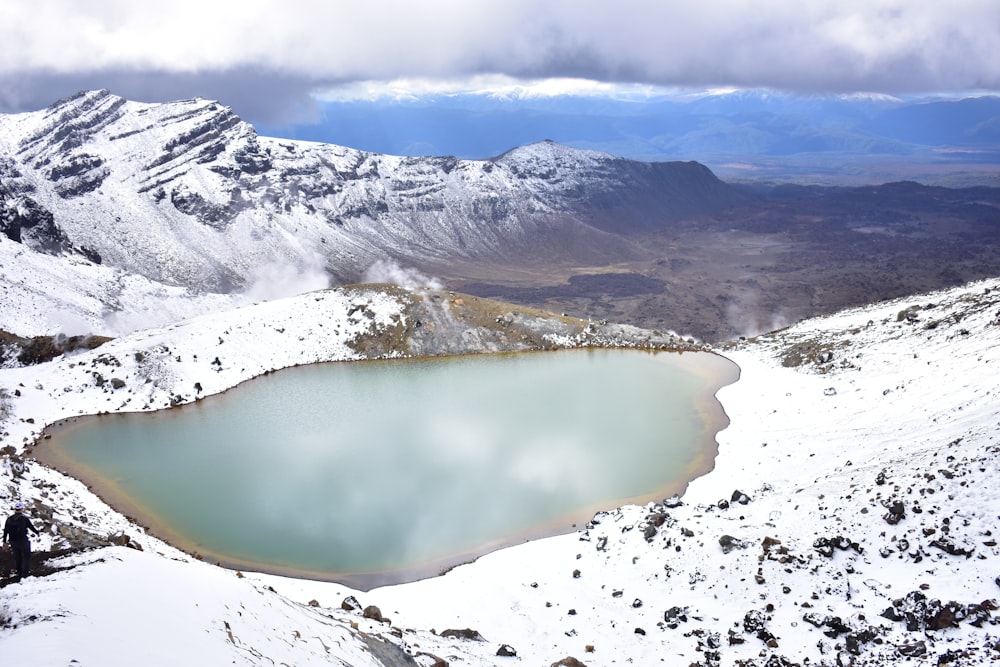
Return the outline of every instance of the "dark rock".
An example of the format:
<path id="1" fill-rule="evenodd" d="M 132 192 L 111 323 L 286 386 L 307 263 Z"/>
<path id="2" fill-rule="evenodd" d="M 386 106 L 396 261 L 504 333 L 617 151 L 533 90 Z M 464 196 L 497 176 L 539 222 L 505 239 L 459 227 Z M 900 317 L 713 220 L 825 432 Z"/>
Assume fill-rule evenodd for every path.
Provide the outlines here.
<path id="1" fill-rule="evenodd" d="M 814 541 L 813 546 L 819 553 L 827 557 L 832 557 L 834 548 L 841 550 L 846 550 L 850 548 L 859 554 L 863 553 L 863 550 L 859 543 L 851 541 L 848 537 L 841 536 L 833 537 L 819 537 Z"/>
<path id="2" fill-rule="evenodd" d="M 486 642 L 485 638 L 476 630 L 465 628 L 467 629 L 448 629 L 439 634 L 442 637 L 449 637 L 475 641 L 479 641 Z"/>
<path id="3" fill-rule="evenodd" d="M 766 536 L 762 541 L 762 547 L 765 554 L 770 554 L 773 547 L 781 545 L 781 541 L 770 536 Z"/>
<path id="4" fill-rule="evenodd" d="M 584 663 L 573 657 L 569 656 L 551 664 L 550 667 L 586 667 L 585 663 Z"/>
<path id="5" fill-rule="evenodd" d="M 496 655 L 500 657 L 516 657 L 517 653 L 515 649 L 507 644 L 503 644 L 497 649 Z"/>
<path id="6" fill-rule="evenodd" d="M 688 610 L 687 606 L 683 608 L 675 606 L 666 611 L 664 614 L 664 621 L 666 626 L 671 629 L 676 629 L 682 621 L 685 623 L 689 620 L 687 614 Z"/>
<path id="7" fill-rule="evenodd" d="M 918 657 L 926 655 L 927 650 L 926 643 L 921 640 L 910 644 L 897 645 L 896 649 L 899 654 L 905 657 Z"/>
<path id="8" fill-rule="evenodd" d="M 898 622 L 904 619 L 904 615 L 894 606 L 888 606 L 880 615 L 880 616 L 889 620 Z"/>
<path id="9" fill-rule="evenodd" d="M 774 636 L 766 627 L 767 618 L 764 613 L 757 610 L 751 610 L 745 614 L 743 624 L 745 632 L 751 633 L 755 634 L 758 638 L 766 644 L 777 640 Z"/>
<path id="10" fill-rule="evenodd" d="M 952 540 L 947 537 L 941 537 L 930 542 L 930 545 L 942 550 L 951 555 L 959 555 L 968 558 L 973 554 L 973 549 L 967 549 L 954 543 Z"/>
<path id="11" fill-rule="evenodd" d="M 937 665 L 949 664 L 957 661 L 966 656 L 963 652 L 955 650 L 949 650 L 938 656 Z"/>
<path id="12" fill-rule="evenodd" d="M 749 496 L 742 492 L 738 490 L 734 490 L 731 497 L 730 502 L 738 503 L 742 505 L 748 504 L 751 500 Z"/>
<path id="13" fill-rule="evenodd" d="M 896 524 L 905 517 L 905 506 L 903 502 L 896 500 L 886 505 L 888 512 L 883 517 L 884 520 L 891 525 L 895 525 Z"/>
<path id="14" fill-rule="evenodd" d="M 958 627 L 960 621 L 965 617 L 966 613 L 965 607 L 957 602 L 951 601 L 945 604 L 941 604 L 938 600 L 933 600 L 928 605 L 924 620 L 924 625 L 927 630 L 943 630 L 952 627 Z"/>
<path id="15" fill-rule="evenodd" d="M 803 620 L 817 628 L 822 628 L 825 622 L 825 617 L 817 613 L 813 612 L 809 612 L 803 615 Z"/>
<path id="16" fill-rule="evenodd" d="M 845 624 L 841 618 L 837 616 L 826 617 L 823 625 L 829 629 L 824 634 L 832 638 L 851 631 L 851 628 Z"/>
<path id="17" fill-rule="evenodd" d="M 384 622 L 385 620 L 381 613 L 380 609 L 376 605 L 371 605 L 364 608 L 363 613 L 363 617 L 369 619 L 375 620 L 379 622 Z"/>
<path id="18" fill-rule="evenodd" d="M 991 620 L 991 611 L 996 609 L 995 605 L 988 600 L 978 604 L 971 604 L 966 608 L 965 617 L 966 622 L 975 627 L 982 627 L 984 623 Z"/>
<path id="19" fill-rule="evenodd" d="M 743 549 L 747 547 L 747 543 L 739 539 L 729 535 L 724 535 L 719 538 L 719 543 L 724 553 L 727 554 L 736 549 Z"/>
<path id="20" fill-rule="evenodd" d="M 109 541 L 113 544 L 117 546 L 130 546 L 131 539 L 125 532 L 120 534 L 109 537 Z"/>

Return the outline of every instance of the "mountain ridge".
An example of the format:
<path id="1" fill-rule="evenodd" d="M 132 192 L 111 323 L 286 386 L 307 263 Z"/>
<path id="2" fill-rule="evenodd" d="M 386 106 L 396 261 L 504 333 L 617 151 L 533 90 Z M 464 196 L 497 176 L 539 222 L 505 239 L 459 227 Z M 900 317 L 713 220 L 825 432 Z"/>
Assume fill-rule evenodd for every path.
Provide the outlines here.
<path id="1" fill-rule="evenodd" d="M 79 334 L 117 335 L 214 310 L 336 285 L 387 280 L 386 272 L 419 276 L 417 280 L 584 318 L 607 319 L 717 342 L 841 308 L 986 278 L 1000 271 L 1000 190 L 939 190 L 919 184 L 852 187 L 735 185 L 723 182 L 700 162 L 641 162 L 543 140 L 482 160 L 381 155 L 340 146 L 263 137 L 224 106 L 202 98 L 157 105 L 127 101 L 106 91 L 86 91 L 37 112 L 0 117 L 0 240 L 5 261 L 30 261 L 38 270 L 38 281 L 6 284 L 0 327 L 20 336 Z M 78 292 L 45 287 L 68 280 Z"/>
<path id="2" fill-rule="evenodd" d="M 597 152 L 570 149 L 547 142 L 515 149 L 490 160 L 470 161 L 444 157 L 418 158 L 378 155 L 339 146 L 265 138 L 219 103 L 199 99 L 161 104 L 132 103 L 105 91 L 89 91 L 61 100 L 44 111 L 0 117 L 0 133 L 5 134 L 1 196 L 8 238 L 42 218 L 49 220 L 47 238 L 66 237 L 54 245 L 61 250 L 75 249 L 93 259 L 168 284 L 225 292 L 240 288 L 252 281 L 254 267 L 267 263 L 318 264 L 338 282 L 353 281 L 377 259 L 402 259 L 416 264 L 531 254 L 538 240 L 567 235 L 577 239 L 573 253 L 636 257 L 640 249 L 619 237 L 630 225 L 615 228 L 619 210 L 629 209 L 633 227 L 641 229 L 745 199 L 746 195 L 720 182 L 708 169 L 680 163 L 636 163 Z M 543 242 L 547 253 L 559 253 L 560 243 Z M 640 199 L 649 202 L 636 208 L 629 202 Z"/>

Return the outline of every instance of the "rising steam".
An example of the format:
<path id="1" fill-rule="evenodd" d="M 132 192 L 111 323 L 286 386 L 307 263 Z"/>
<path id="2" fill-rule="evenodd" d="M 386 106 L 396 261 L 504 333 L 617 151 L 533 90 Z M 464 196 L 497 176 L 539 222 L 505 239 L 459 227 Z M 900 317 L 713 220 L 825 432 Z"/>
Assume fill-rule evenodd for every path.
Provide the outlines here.
<path id="1" fill-rule="evenodd" d="M 416 269 L 411 267 L 403 267 L 391 260 L 378 260 L 365 271 L 362 277 L 362 282 L 373 283 L 388 283 L 411 289 L 422 287 L 433 289 L 443 289 L 443 284 L 437 279 L 427 276 Z"/>
<path id="2" fill-rule="evenodd" d="M 318 256 L 312 258 L 304 257 L 300 263 L 277 261 L 261 266 L 254 274 L 250 285 L 246 291 L 248 297 L 256 301 L 264 301 L 286 297 L 330 287 L 330 278 L 324 269 L 322 259 Z"/>

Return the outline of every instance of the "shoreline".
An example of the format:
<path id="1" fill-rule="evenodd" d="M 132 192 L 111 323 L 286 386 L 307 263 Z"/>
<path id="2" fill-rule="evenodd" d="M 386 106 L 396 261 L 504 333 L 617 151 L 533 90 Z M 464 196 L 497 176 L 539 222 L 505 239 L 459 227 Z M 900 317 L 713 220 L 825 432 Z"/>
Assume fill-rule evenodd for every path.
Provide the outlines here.
<path id="1" fill-rule="evenodd" d="M 650 493 L 624 497 L 608 503 L 594 503 L 535 527 L 439 558 L 405 567 L 374 571 L 333 572 L 286 566 L 245 558 L 207 548 L 174 529 L 104 474 L 72 457 L 59 444 L 59 438 L 93 418 L 115 418 L 118 414 L 82 415 L 61 420 L 47 427 L 29 454 L 40 464 L 80 482 L 112 509 L 151 536 L 197 559 L 237 571 L 247 571 L 276 576 L 340 584 L 361 591 L 437 577 L 458 566 L 474 562 L 483 556 L 502 549 L 546 538 L 573 533 L 598 513 L 612 511 L 626 505 L 644 504 L 683 494 L 692 481 L 708 473 L 714 468 L 719 449 L 718 434 L 729 426 L 729 418 L 717 396 L 721 390 L 739 380 L 741 370 L 732 360 L 714 351 L 692 353 L 690 364 L 682 351 L 675 351 L 673 361 L 680 361 L 687 371 L 715 381 L 693 398 L 692 406 L 702 421 L 706 438 L 698 448 L 698 453 L 671 482 Z M 406 358 L 397 360 L 358 360 L 388 363 L 417 360 L 422 358 Z M 656 356 L 665 351 L 635 350 Z M 177 410 L 197 404 L 192 403 L 166 409 Z M 219 398 L 228 390 L 204 398 Z M 522 353 L 505 351 L 502 355 Z"/>

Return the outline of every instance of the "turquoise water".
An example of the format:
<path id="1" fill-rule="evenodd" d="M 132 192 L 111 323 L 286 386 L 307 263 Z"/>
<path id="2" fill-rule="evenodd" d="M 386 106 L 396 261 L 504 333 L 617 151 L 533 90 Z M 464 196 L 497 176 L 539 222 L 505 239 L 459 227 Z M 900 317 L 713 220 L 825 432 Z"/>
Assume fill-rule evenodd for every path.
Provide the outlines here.
<path id="1" fill-rule="evenodd" d="M 358 573 L 382 573 L 369 580 L 381 582 L 409 578 L 422 569 L 465 559 L 526 536 L 565 531 L 575 521 L 587 521 L 595 510 L 674 491 L 712 463 L 715 433 L 726 421 L 713 393 L 734 378 L 734 364 L 711 354 L 590 350 L 549 353 L 314 365 L 279 371 L 189 406 L 151 413 L 85 418 L 46 441 L 43 459 L 94 485 L 104 497 L 176 545 L 230 565 L 346 581 Z"/>

